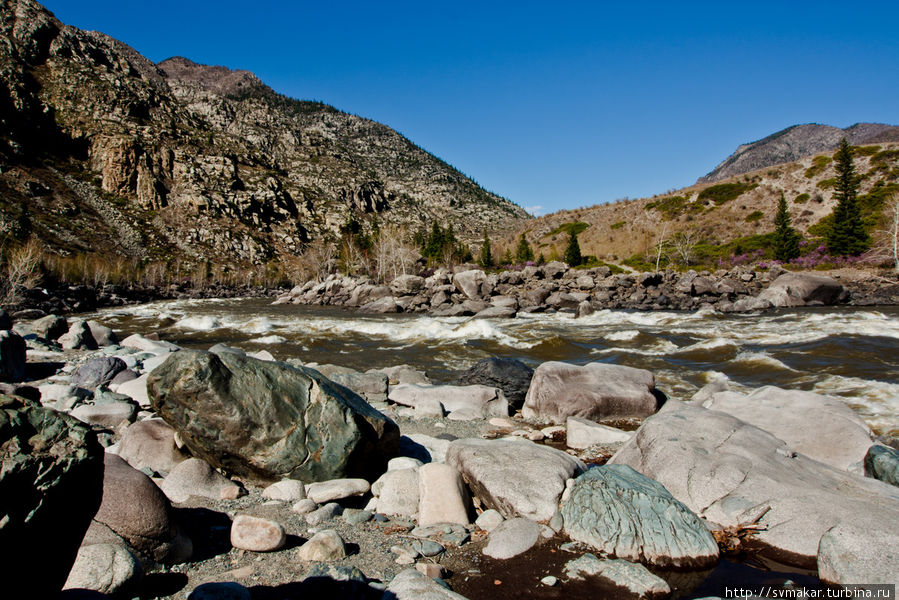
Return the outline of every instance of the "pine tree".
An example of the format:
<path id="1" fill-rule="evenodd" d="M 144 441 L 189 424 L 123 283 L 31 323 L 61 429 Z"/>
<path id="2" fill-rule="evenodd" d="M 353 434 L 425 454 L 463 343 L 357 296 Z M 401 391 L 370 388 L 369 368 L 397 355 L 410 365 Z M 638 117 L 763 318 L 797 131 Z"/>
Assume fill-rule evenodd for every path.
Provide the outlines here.
<path id="1" fill-rule="evenodd" d="M 870 237 L 865 229 L 857 199 L 860 178 L 856 174 L 852 156 L 852 151 L 845 137 L 834 156 L 837 175 L 834 194 L 837 203 L 832 212 L 832 223 L 826 235 L 827 246 L 831 254 L 840 256 L 859 255 L 870 247 Z"/>
<path id="2" fill-rule="evenodd" d="M 532 250 L 523 233 L 519 237 L 515 258 L 520 263 L 526 263 L 534 260 L 534 255 Z"/>
<path id="3" fill-rule="evenodd" d="M 799 236 L 793 228 L 791 224 L 791 220 L 784 194 L 782 193 L 779 201 L 778 210 L 775 217 L 774 248 L 774 258 L 782 262 L 786 262 L 799 256 Z"/>
<path id="4" fill-rule="evenodd" d="M 582 264 L 583 260 L 577 237 L 573 230 L 569 232 L 569 239 L 564 256 L 564 261 L 571 267 L 575 267 Z"/>
<path id="5" fill-rule="evenodd" d="M 493 261 L 491 245 L 487 232 L 485 230 L 484 237 L 479 254 L 478 265 L 485 269 L 493 267 Z"/>

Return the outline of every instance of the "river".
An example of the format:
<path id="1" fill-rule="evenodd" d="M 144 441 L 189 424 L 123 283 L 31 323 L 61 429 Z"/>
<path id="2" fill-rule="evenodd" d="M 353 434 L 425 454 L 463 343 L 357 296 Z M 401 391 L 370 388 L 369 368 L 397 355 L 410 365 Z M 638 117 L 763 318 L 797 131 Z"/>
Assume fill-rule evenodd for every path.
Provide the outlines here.
<path id="1" fill-rule="evenodd" d="M 164 301 L 141 305 L 105 309 L 92 316 L 124 334 L 157 332 L 161 338 L 190 348 L 205 348 L 221 342 L 251 351 L 266 349 L 279 359 L 297 358 L 305 362 L 333 363 L 361 370 L 405 364 L 427 371 L 435 382 L 448 382 L 477 360 L 493 355 L 517 358 L 534 367 L 544 361 L 558 360 L 579 364 L 596 361 L 617 363 L 653 371 L 657 387 L 672 398 L 687 399 L 705 384 L 717 378 L 727 378 L 736 391 L 767 385 L 814 391 L 843 399 L 877 432 L 899 436 L 899 307 L 855 308 L 807 308 L 760 314 L 725 315 L 712 312 L 647 312 L 605 310 L 578 320 L 567 314 L 533 314 L 505 320 L 474 320 L 467 318 L 438 318 L 420 315 L 363 315 L 340 308 L 272 305 L 270 299 Z"/>

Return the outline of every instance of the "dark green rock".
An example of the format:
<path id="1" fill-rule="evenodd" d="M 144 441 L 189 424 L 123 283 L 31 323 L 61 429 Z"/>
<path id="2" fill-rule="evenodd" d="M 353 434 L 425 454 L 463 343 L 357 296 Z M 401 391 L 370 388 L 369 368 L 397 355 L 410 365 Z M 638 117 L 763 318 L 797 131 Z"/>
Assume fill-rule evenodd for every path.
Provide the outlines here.
<path id="1" fill-rule="evenodd" d="M 0 330 L 0 381 L 11 382 L 21 381 L 25 378 L 26 368 L 26 344 L 23 338 L 13 331 L 5 330 Z"/>
<path id="2" fill-rule="evenodd" d="M 90 427 L 73 418 L 23 399 L 0 395 L 0 548 L 4 549 L 3 570 L 16 580 L 39 567 L 40 577 L 27 577 L 28 597 L 39 598 L 56 597 L 66 580 L 86 531 L 101 502 L 103 479 L 103 450 Z"/>
<path id="3" fill-rule="evenodd" d="M 868 451 L 864 460 L 865 474 L 870 477 L 880 480 L 895 486 L 899 486 L 899 451 L 891 447 L 879 445 L 873 445 Z"/>
<path id="4" fill-rule="evenodd" d="M 174 355 L 150 375 L 147 386 L 153 409 L 176 429 L 193 454 L 232 474 L 258 481 L 270 481 L 291 478 L 311 482 L 346 477 L 375 478 L 384 472 L 387 460 L 398 453 L 399 431 L 396 424 L 369 405 L 355 393 L 332 382 L 314 370 L 227 353 L 214 354 L 202 351 L 183 351 Z"/>

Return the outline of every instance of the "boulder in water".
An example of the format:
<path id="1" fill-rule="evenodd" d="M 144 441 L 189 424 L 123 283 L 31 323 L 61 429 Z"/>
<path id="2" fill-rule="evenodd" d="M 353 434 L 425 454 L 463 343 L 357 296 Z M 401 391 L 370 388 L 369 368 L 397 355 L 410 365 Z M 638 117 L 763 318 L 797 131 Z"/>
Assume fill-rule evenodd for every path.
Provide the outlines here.
<path id="1" fill-rule="evenodd" d="M 288 478 L 306 481 L 323 481 L 345 477 L 361 477 L 372 480 L 385 471 L 387 461 L 399 452 L 399 431 L 395 424 L 348 389 L 335 384 L 314 370 L 225 353 L 218 355 L 202 351 L 182 351 L 175 354 L 150 375 L 147 386 L 154 410 L 177 429 L 191 452 L 213 466 L 248 479 L 267 482 Z"/>
<path id="2" fill-rule="evenodd" d="M 757 299 L 769 302 L 775 307 L 803 306 L 812 304 L 825 305 L 835 304 L 845 298 L 846 292 L 843 286 L 833 278 L 824 275 L 809 273 L 783 273 L 760 294 Z"/>

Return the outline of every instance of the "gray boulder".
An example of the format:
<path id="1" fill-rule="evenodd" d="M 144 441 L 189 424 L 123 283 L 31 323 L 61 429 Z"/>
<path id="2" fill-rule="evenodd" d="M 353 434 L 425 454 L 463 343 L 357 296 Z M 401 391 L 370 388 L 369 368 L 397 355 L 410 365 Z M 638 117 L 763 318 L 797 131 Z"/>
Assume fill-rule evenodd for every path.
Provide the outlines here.
<path id="1" fill-rule="evenodd" d="M 501 389 L 512 408 L 520 409 L 523 404 L 534 373 L 532 369 L 519 360 L 495 357 L 490 357 L 479 361 L 460 376 L 457 381 L 457 385 L 482 385 Z"/>
<path id="2" fill-rule="evenodd" d="M 839 524 L 828 530 L 821 538 L 818 549 L 817 564 L 818 576 L 824 582 L 835 585 L 880 584 L 889 584 L 896 585 L 899 581 L 899 553 L 897 549 L 895 524 L 887 524 L 881 529 L 873 531 L 860 531 L 847 524 Z"/>
<path id="3" fill-rule="evenodd" d="M 460 386 L 400 384 L 391 389 L 388 398 L 395 403 L 415 408 L 420 403 L 424 401 L 433 402 L 440 402 L 445 410 L 450 413 L 457 411 L 471 411 L 479 418 L 494 416 L 508 416 L 508 403 L 501 390 L 496 388 L 479 385 Z"/>
<path id="4" fill-rule="evenodd" d="M 718 559 L 719 551 L 716 541 L 702 521 L 688 508 L 678 501 L 660 484 L 623 465 L 607 465 L 591 469 L 577 478 L 561 511 L 566 532 L 574 540 L 589 544 L 606 555 L 663 567 L 686 568 L 702 568 L 714 565 Z"/>
<path id="5" fill-rule="evenodd" d="M 109 346 L 118 343 L 118 338 L 112 329 L 94 320 L 88 320 L 87 323 L 93 337 L 100 347 Z"/>
<path id="6" fill-rule="evenodd" d="M 867 476 L 877 479 L 894 486 L 899 486 L 899 451 L 890 447 L 877 444 L 871 446 L 864 458 L 864 471 Z"/>
<path id="7" fill-rule="evenodd" d="M 133 402 L 118 401 L 99 404 L 85 404 L 75 407 L 71 412 L 72 416 L 88 424 L 109 429 L 114 429 L 124 421 L 131 423 L 135 421 L 139 407 Z"/>
<path id="8" fill-rule="evenodd" d="M 90 427 L 71 417 L 25 400 L 0 395 L 0 495 L 0 548 L 4 549 L 3 569 L 5 573 L 17 576 L 34 571 L 34 565 L 40 565 L 40 576 L 32 578 L 27 583 L 28 597 L 53 598 L 62 590 L 86 531 L 101 502 L 103 487 L 103 451 Z"/>
<path id="9" fill-rule="evenodd" d="M 76 368 L 72 375 L 71 383 L 76 386 L 92 389 L 108 383 L 120 372 L 124 371 L 127 367 L 125 362 L 121 358 L 115 357 L 99 357 L 90 360 Z"/>
<path id="10" fill-rule="evenodd" d="M 486 274 L 481 270 L 473 269 L 456 273 L 453 277 L 453 285 L 469 299 L 474 300 L 480 299 L 482 295 L 481 287 L 486 282 L 487 278 Z"/>
<path id="11" fill-rule="evenodd" d="M 367 373 L 336 373 L 328 375 L 331 380 L 350 389 L 370 402 L 386 400 L 388 389 L 388 378 L 385 373 L 373 372 Z"/>
<path id="12" fill-rule="evenodd" d="M 401 308 L 397 302 L 395 297 L 391 296 L 386 296 L 372 301 L 365 304 L 359 308 L 360 312 L 379 314 L 397 313 L 401 311 Z"/>
<path id="13" fill-rule="evenodd" d="M 462 439 L 450 442 L 445 461 L 458 469 L 467 484 L 484 505 L 498 511 L 506 518 L 525 517 L 535 521 L 548 521 L 558 509 L 558 504 L 568 479 L 576 476 L 586 469 L 584 464 L 563 452 L 527 441 L 507 440 Z M 527 464 L 527 469 L 518 467 Z"/>
<path id="14" fill-rule="evenodd" d="M 30 326 L 31 331 L 40 338 L 51 341 L 57 340 L 69 330 L 69 326 L 65 318 L 57 315 L 47 315 L 32 322 Z"/>
<path id="15" fill-rule="evenodd" d="M 521 412 L 526 419 L 545 420 L 561 425 L 571 415 L 596 421 L 605 418 L 618 418 L 645 417 L 657 411 L 658 401 L 655 394 L 654 377 L 651 372 L 620 365 L 601 363 L 589 363 L 583 366 L 553 361 L 543 363 L 535 371 Z"/>
<path id="16" fill-rule="evenodd" d="M 896 543 L 881 550 L 899 553 L 899 489 L 885 483 L 833 468 L 796 452 L 771 434 L 727 414 L 670 401 L 664 409 L 644 422 L 634 437 L 618 451 L 608 464 L 626 464 L 660 483 L 676 498 L 699 515 L 726 527 L 736 527 L 757 522 L 762 528 L 753 538 L 762 548 L 762 554 L 780 562 L 814 569 L 820 538 L 832 527 L 841 524 L 863 535 L 880 531 L 890 531 Z"/>
<path id="17" fill-rule="evenodd" d="M 505 560 L 526 552 L 536 545 L 540 536 L 540 526 L 535 522 L 526 518 L 518 517 L 504 521 L 489 534 L 488 542 L 483 553 L 493 558 Z"/>
<path id="18" fill-rule="evenodd" d="M 391 291 L 396 295 L 400 296 L 409 295 L 413 295 L 417 293 L 424 287 L 425 281 L 422 277 L 414 275 L 400 275 L 392 280 L 390 284 Z"/>
<path id="19" fill-rule="evenodd" d="M 165 495 L 148 476 L 132 467 L 118 456 L 106 452 L 104 459 L 105 464 L 102 502 L 85 537 L 84 544 L 103 543 L 126 543 L 141 559 L 168 564 L 180 563 L 188 560 L 192 552 L 192 541 L 184 535 L 176 521 L 171 505 Z"/>
<path id="20" fill-rule="evenodd" d="M 846 470 L 861 463 L 873 441 L 873 435 L 869 427 L 852 409 L 839 399 L 810 392 L 795 390 L 785 390 L 771 386 L 764 386 L 746 395 L 731 391 L 715 393 L 702 403 L 703 407 L 730 414 L 745 422 L 764 430 L 786 442 L 789 447 L 805 455 L 837 468 Z"/>
<path id="21" fill-rule="evenodd" d="M 136 469 L 148 468 L 157 473 L 166 475 L 180 463 L 188 458 L 179 448 L 175 439 L 176 430 L 162 419 L 149 419 L 133 423 L 123 432 L 118 447 L 118 455 Z"/>
<path id="22" fill-rule="evenodd" d="M 75 319 L 69 327 L 69 331 L 58 338 L 59 344 L 65 349 L 97 350 L 98 346 L 86 322 L 82 319 Z"/>
<path id="23" fill-rule="evenodd" d="M 665 598 L 669 596 L 671 590 L 667 582 L 654 574 L 641 564 L 618 559 L 614 560 L 600 559 L 592 554 L 588 553 L 577 559 L 568 562 L 565 566 L 566 576 L 571 580 L 581 580 L 589 578 L 595 578 L 620 588 L 624 588 L 630 596 L 643 599 L 652 600 Z M 628 597 L 626 594 L 620 597 Z"/>
<path id="24" fill-rule="evenodd" d="M 11 382 L 21 381 L 25 378 L 26 366 L 26 344 L 23 338 L 13 331 L 9 330 L 0 330 L 0 381 Z"/>
<path id="25" fill-rule="evenodd" d="M 516 316 L 517 310 L 514 308 L 506 306 L 490 306 L 476 312 L 476 313 L 472 318 L 477 319 L 506 318 L 512 318 Z"/>
<path id="26" fill-rule="evenodd" d="M 835 304 L 845 298 L 846 292 L 843 286 L 833 278 L 823 275 L 808 273 L 784 273 L 759 294 L 758 299 L 762 301 L 767 301 L 776 307 L 802 306 L 812 304 L 822 304 L 826 305 Z"/>
<path id="27" fill-rule="evenodd" d="M 190 458 L 176 465 L 165 478 L 159 488 L 173 502 L 179 503 L 187 501 L 192 495 L 215 500 L 236 499 L 244 493 L 242 488 L 213 469 L 204 461 L 194 458 Z"/>
<path id="28" fill-rule="evenodd" d="M 229 354 L 217 355 L 201 351 L 180 351 L 150 374 L 147 387 L 154 410 L 175 427 L 192 453 L 214 466 L 248 479 L 267 482 L 288 478 L 306 481 L 322 481 L 346 477 L 362 477 L 372 480 L 385 471 L 387 462 L 399 451 L 399 431 L 395 424 L 348 389 L 335 385 L 315 370 Z"/>
<path id="29" fill-rule="evenodd" d="M 451 591 L 434 580 L 412 568 L 399 572 L 389 584 L 382 600 L 467 600 L 464 596 Z"/>
<path id="30" fill-rule="evenodd" d="M 65 584 L 64 589 L 83 589 L 96 591 L 111 596 L 131 598 L 143 576 L 143 569 L 140 563 L 124 544 L 103 544 L 84 545 L 79 549 L 76 560 Z"/>

